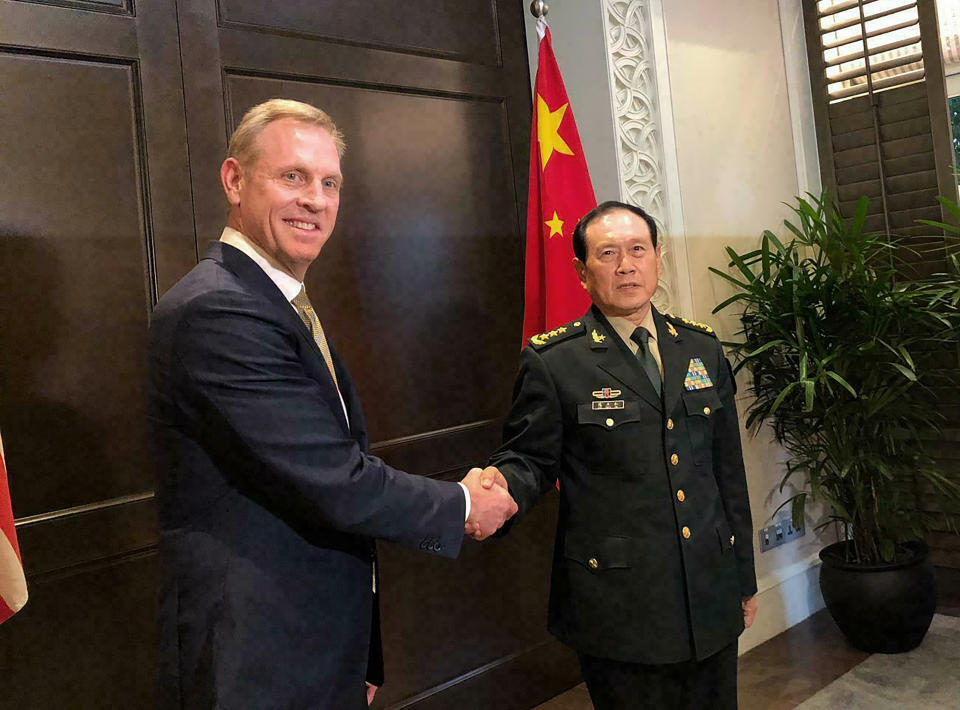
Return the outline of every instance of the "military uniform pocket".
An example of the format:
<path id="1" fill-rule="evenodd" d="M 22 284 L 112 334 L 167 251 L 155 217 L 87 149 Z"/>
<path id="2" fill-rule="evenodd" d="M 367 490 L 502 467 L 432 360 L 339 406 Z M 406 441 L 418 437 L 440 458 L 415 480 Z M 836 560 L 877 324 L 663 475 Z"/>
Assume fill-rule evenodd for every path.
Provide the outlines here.
<path id="1" fill-rule="evenodd" d="M 568 559 L 580 564 L 592 572 L 599 573 L 613 569 L 630 569 L 633 565 L 633 548 L 635 543 L 631 538 L 613 536 L 605 537 L 580 537 L 576 535 L 569 535 L 564 542 L 564 556 Z"/>
<path id="2" fill-rule="evenodd" d="M 682 391 L 682 397 L 687 417 L 686 428 L 688 433 L 693 461 L 696 465 L 700 465 L 711 458 L 712 452 L 713 419 L 716 413 L 723 405 L 715 388 L 711 387 L 698 390 Z"/>
<path id="3" fill-rule="evenodd" d="M 585 464 L 590 473 L 632 478 L 640 475 L 639 465 L 640 460 L 635 451 L 639 436 L 636 426 L 643 422 L 640 402 L 628 400 L 602 400 L 577 405 L 577 430 L 575 435 L 581 444 Z M 622 408 L 607 408 L 612 404 L 622 405 Z M 601 404 L 604 408 L 594 408 Z"/>

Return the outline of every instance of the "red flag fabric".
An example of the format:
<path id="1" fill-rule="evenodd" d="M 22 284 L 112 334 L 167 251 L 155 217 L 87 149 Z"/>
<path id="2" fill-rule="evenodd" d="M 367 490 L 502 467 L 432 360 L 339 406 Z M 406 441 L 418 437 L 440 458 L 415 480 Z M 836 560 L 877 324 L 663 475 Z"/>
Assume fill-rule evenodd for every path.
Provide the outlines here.
<path id="1" fill-rule="evenodd" d="M 27 588 L 16 536 L 3 453 L 2 440 L 0 440 L 0 623 L 4 622 L 23 607 L 27 600 Z"/>
<path id="2" fill-rule="evenodd" d="M 597 204 L 586 164 L 578 131 L 552 47 L 551 32 L 541 18 L 538 66 L 535 83 L 531 143 L 525 274 L 524 340 L 582 315 L 591 302 L 581 286 L 573 266 L 572 232 L 579 219 Z"/>

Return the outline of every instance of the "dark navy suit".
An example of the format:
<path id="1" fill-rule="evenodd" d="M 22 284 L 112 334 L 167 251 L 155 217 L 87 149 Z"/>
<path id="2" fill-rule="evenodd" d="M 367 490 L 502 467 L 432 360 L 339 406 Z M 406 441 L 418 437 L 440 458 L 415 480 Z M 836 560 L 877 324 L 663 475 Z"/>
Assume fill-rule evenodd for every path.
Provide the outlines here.
<path id="1" fill-rule="evenodd" d="M 157 492 L 163 584 L 161 595 L 161 692 L 163 708 L 327 708 L 343 710 L 365 708 L 364 681 L 383 682 L 376 595 L 372 591 L 376 537 L 453 558 L 458 554 L 463 534 L 465 500 L 459 485 L 403 474 L 370 455 L 364 417 L 348 372 L 334 351 L 333 359 L 349 422 L 318 348 L 291 305 L 260 267 L 235 247 L 215 242 L 197 266 L 159 301 L 150 328 L 150 403 L 156 453 L 160 466 Z"/>

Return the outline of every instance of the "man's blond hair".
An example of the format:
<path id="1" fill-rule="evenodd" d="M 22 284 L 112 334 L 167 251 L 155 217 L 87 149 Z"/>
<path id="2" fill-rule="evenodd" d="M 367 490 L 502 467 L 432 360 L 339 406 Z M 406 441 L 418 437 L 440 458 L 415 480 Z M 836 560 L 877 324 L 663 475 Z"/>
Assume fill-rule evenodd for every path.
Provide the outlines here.
<path id="1" fill-rule="evenodd" d="M 275 98 L 254 106 L 245 115 L 231 137 L 228 146 L 227 157 L 234 157 L 243 167 L 253 165 L 258 157 L 257 139 L 267 125 L 278 120 L 289 119 L 323 128 L 330 134 L 341 158 L 345 150 L 345 143 L 342 134 L 330 116 L 320 109 L 306 103 L 293 100 Z"/>

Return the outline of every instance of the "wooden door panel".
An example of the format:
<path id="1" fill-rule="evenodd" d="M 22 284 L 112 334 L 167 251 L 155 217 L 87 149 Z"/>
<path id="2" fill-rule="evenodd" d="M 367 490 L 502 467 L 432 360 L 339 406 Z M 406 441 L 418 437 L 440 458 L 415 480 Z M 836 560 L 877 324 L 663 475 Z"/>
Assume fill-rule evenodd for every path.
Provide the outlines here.
<path id="1" fill-rule="evenodd" d="M 449 0 L 291 0 L 282 4 L 234 0 L 56 0 L 32 2 L 0 0 L 0 177 L 0 416 L 31 601 L 0 633 L 5 697 L 23 707 L 153 707 L 156 694 L 156 535 L 150 462 L 145 448 L 143 368 L 150 305 L 196 263 L 198 245 L 218 237 L 227 213 L 217 174 L 230 130 L 249 107 L 276 94 L 309 101 L 328 110 L 347 133 L 346 181 L 337 232 L 307 279 L 328 331 L 354 374 L 370 422 L 374 453 L 413 473 L 454 480 L 496 446 L 516 367 L 521 313 L 521 258 L 531 109 L 521 4 L 500 0 L 466 3 Z M 405 707 L 529 707 L 570 685 L 576 679 L 576 659 L 545 634 L 546 587 L 556 499 L 524 521 L 507 540 L 483 546 L 468 543 L 459 561 L 443 561 L 385 544 L 382 553 L 385 650 L 389 683 L 379 701 Z M 499 592 L 496 623 L 483 620 L 490 586 Z"/>
<path id="2" fill-rule="evenodd" d="M 346 134 L 348 147 L 341 166 L 345 179 L 337 228 L 306 280 L 329 337 L 345 357 L 365 403 L 372 440 L 383 441 L 502 416 L 507 386 L 515 371 L 516 327 L 521 301 L 520 244 L 516 234 L 516 205 L 512 181 L 503 177 L 511 166 L 504 105 L 500 102 L 312 83 L 227 76 L 233 116 L 274 95 L 293 98 L 325 107 Z"/>
<path id="3" fill-rule="evenodd" d="M 145 468 L 144 354 L 149 302 L 144 275 L 145 230 L 142 218 L 145 197 L 138 162 L 144 145 L 136 127 L 135 73 L 130 65 L 0 52 L 0 133 L 6 137 L 0 145 L 0 210 L 4 223 L 0 242 L 1 262 L 16 266 L 0 287 L 5 316 L 2 325 L 5 345 L 0 352 L 0 370 L 9 383 L 4 389 L 4 429 L 12 489 L 20 516 L 75 506 L 151 487 L 151 477 Z"/>
<path id="4" fill-rule="evenodd" d="M 216 175 L 229 134 L 249 107 L 275 96 L 306 101 L 328 111 L 346 135 L 345 179 L 336 231 L 306 278 L 328 336 L 344 357 L 358 387 L 370 427 L 373 452 L 409 472 L 452 480 L 483 460 L 499 442 L 499 419 L 508 408 L 520 342 L 522 302 L 522 253 L 531 108 L 521 6 L 514 2 L 290 2 L 280 10 L 242 0 L 209 1 L 178 5 L 197 234 L 217 239 L 225 219 L 225 201 Z M 461 706 L 468 695 L 488 707 L 525 708 L 553 695 L 576 680 L 576 660 L 545 633 L 546 595 L 556 502 L 523 523 L 507 540 L 482 547 L 468 543 L 457 562 L 439 561 L 386 544 L 381 550 L 387 683 L 380 702 L 422 708 Z M 502 590 L 502 618 L 488 624 L 485 589 Z M 502 682 L 526 671 L 537 677 L 520 692 Z"/>
<path id="5" fill-rule="evenodd" d="M 150 707 L 155 700 L 156 529 L 152 499 L 153 474 L 145 442 L 144 369 L 148 318 L 157 293 L 196 262 L 174 0 L 153 0 L 140 4 L 84 2 L 35 3 L 0 1 L 0 242 L 0 414 L 14 511 L 31 596 L 26 608 L 0 628 L 0 665 L 3 669 L 4 700 L 21 707 Z"/>
<path id="6" fill-rule="evenodd" d="M 143 555 L 85 567 L 66 575 L 51 575 L 34 578 L 30 584 L 30 600 L 23 610 L 3 624 L 0 634 L 0 666 L 3 670 L 3 707 L 30 709 L 61 708 L 72 710 L 94 710 L 138 708 L 146 710 L 157 706 L 157 661 L 156 590 L 159 584 L 157 555 Z"/>
<path id="7" fill-rule="evenodd" d="M 294 0 L 273 4 L 252 0 L 218 0 L 218 13 L 222 26 L 349 43 L 398 51 L 418 53 L 492 65 L 499 64 L 496 5 L 492 0 L 475 0 L 466 3 L 459 0 L 417 0 L 413 2 L 398 2 L 394 0 Z"/>

